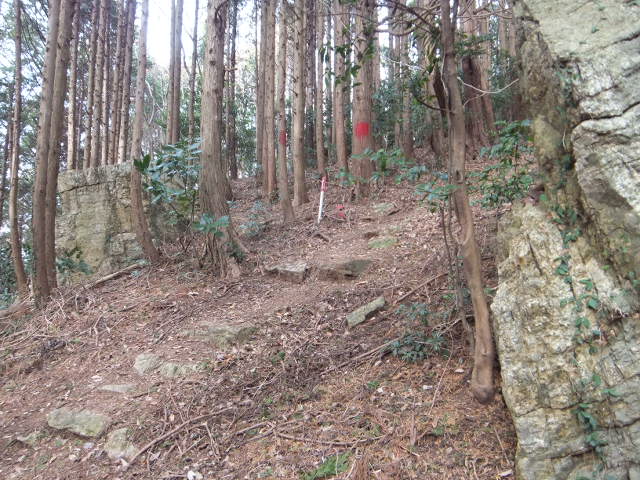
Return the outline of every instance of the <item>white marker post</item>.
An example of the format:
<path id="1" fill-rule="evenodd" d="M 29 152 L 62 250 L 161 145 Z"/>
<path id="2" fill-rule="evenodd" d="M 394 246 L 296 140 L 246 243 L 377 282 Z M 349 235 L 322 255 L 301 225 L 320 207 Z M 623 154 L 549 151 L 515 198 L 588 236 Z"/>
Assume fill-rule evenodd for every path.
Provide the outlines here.
<path id="1" fill-rule="evenodd" d="M 317 220 L 317 221 L 318 226 L 321 220 L 323 208 L 324 196 L 327 189 L 327 183 L 326 176 L 323 176 L 321 182 L 321 191 L 320 195 L 319 208 Z"/>

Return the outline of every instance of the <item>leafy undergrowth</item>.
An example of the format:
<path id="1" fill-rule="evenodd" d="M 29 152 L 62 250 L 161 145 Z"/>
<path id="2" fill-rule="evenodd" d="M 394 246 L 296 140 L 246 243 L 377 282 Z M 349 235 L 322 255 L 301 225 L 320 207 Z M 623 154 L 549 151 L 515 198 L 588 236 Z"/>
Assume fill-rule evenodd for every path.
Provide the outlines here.
<path id="1" fill-rule="evenodd" d="M 513 428 L 500 394 L 488 407 L 475 403 L 468 389 L 472 365 L 462 328 L 454 312 L 438 215 L 419 203 L 411 185 L 387 185 L 376 190 L 369 204 L 347 204 L 348 189 L 330 188 L 326 217 L 317 236 L 314 220 L 317 198 L 297 212 L 297 222 L 282 227 L 276 206 L 256 205 L 258 191 L 248 180 L 233 185 L 238 197 L 231 211 L 234 222 L 251 224 L 245 241 L 252 252 L 243 262 L 243 277 L 234 280 L 214 278 L 174 247 L 167 247 L 164 265 L 140 268 L 103 284 L 61 289 L 45 311 L 17 314 L 2 321 L 0 400 L 0 477 L 27 479 L 88 478 L 323 479 L 492 479 L 511 476 L 515 444 Z M 85 439 L 47 427 L 46 414 L 60 406 L 89 409 L 110 415 L 112 430 L 128 426 L 137 449 L 157 440 L 132 463 L 109 459 L 103 450 L 105 438 Z M 203 322 L 251 325 L 257 329 L 247 343 L 222 348 L 183 334 Z M 142 353 L 157 353 L 164 361 L 201 366 L 195 373 L 175 378 L 164 378 L 156 372 L 142 377 L 132 369 L 136 357 Z M 488 287 L 495 285 L 495 212 L 475 211 Z M 375 261 L 370 269 L 354 280 L 321 280 L 315 268 L 322 262 L 364 257 Z M 267 275 L 265 267 L 273 262 L 305 260 L 312 269 L 302 285 Z M 354 329 L 347 329 L 344 318 L 351 311 L 383 294 L 387 307 Z M 395 236 L 397 243 L 382 249 L 367 248 L 370 237 Z M 105 384 L 132 384 L 136 388 L 124 394 L 99 390 Z M 390 215 L 375 214 L 374 203 L 393 202 L 399 211 Z M 38 431 L 33 447 L 16 438 Z"/>

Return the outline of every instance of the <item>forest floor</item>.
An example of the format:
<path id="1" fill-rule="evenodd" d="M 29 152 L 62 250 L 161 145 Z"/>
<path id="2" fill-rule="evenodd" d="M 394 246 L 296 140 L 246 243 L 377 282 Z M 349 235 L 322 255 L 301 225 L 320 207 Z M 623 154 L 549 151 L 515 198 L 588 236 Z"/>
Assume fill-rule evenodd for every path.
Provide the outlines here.
<path id="1" fill-rule="evenodd" d="M 156 267 L 143 266 L 107 282 L 60 289 L 47 309 L 0 319 L 0 478 L 9 479 L 324 479 L 512 479 L 516 436 L 499 389 L 494 401 L 484 407 L 474 400 L 469 388 L 472 365 L 462 324 L 455 319 L 439 216 L 420 202 L 412 185 L 390 183 L 375 190 L 367 203 L 346 203 L 347 190 L 331 185 L 327 198 L 327 213 L 318 231 L 314 223 L 318 194 L 312 193 L 310 203 L 296 210 L 298 221 L 282 226 L 278 207 L 258 204 L 259 192 L 250 180 L 234 183 L 233 221 L 256 235 L 244 239 L 251 252 L 242 264 L 243 274 L 239 279 L 217 279 L 174 246 L 166 248 L 169 260 Z M 109 417 L 109 428 L 99 437 L 90 439 L 47 426 L 47 414 L 60 407 L 98 412 Z M 487 288 L 496 286 L 495 254 L 496 212 L 474 207 Z M 411 331 L 424 333 L 401 351 L 410 354 L 441 334 L 444 350 L 411 364 L 383 346 Z M 136 449 L 148 447 L 131 463 L 110 458 L 105 451 L 107 435 L 124 426 Z M 354 279 L 328 279 L 321 276 L 320 265 L 355 258 L 372 260 L 370 267 Z M 301 284 L 266 272 L 269 264 L 304 261 L 310 270 Z M 361 324 L 349 329 L 345 316 L 380 295 L 386 299 L 385 307 Z M 243 326 L 244 338 L 225 345 L 206 336 L 217 324 L 236 332 Z M 141 358 L 151 359 L 148 372 L 140 375 Z M 124 393 L 103 390 L 104 385 L 119 385 Z M 345 220 L 336 207 L 344 203 Z M 381 202 L 394 204 L 383 213 Z"/>

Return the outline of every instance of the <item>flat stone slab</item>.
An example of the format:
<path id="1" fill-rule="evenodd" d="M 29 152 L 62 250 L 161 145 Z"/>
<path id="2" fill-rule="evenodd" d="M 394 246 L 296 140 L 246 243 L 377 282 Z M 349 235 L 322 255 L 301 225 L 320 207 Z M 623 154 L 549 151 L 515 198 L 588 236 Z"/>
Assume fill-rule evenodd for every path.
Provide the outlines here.
<path id="1" fill-rule="evenodd" d="M 388 216 L 396 213 L 400 210 L 394 203 L 390 202 L 382 202 L 384 203 L 373 204 L 373 209 L 376 214 L 380 216 Z"/>
<path id="2" fill-rule="evenodd" d="M 144 375 L 153 371 L 157 369 L 161 366 L 162 362 L 161 358 L 158 355 L 150 353 L 144 353 L 138 355 L 135 360 L 134 364 L 134 368 L 139 375 Z"/>
<path id="3" fill-rule="evenodd" d="M 354 311 L 347 316 L 347 323 L 350 328 L 354 327 L 362 323 L 371 316 L 378 311 L 384 307 L 386 303 L 385 298 L 381 296 Z"/>
<path id="4" fill-rule="evenodd" d="M 302 261 L 298 261 L 296 262 L 286 263 L 268 266 L 264 269 L 271 274 L 275 274 L 279 277 L 295 283 L 302 283 L 304 280 L 309 267 L 307 263 Z"/>
<path id="5" fill-rule="evenodd" d="M 158 370 L 159 374 L 165 377 L 170 378 L 175 378 L 184 376 L 201 371 L 203 367 L 201 364 L 182 364 L 171 362 L 164 362 Z"/>
<path id="6" fill-rule="evenodd" d="M 389 248 L 394 246 L 399 242 L 395 236 L 388 235 L 386 236 L 377 237 L 372 239 L 368 242 L 368 247 L 371 249 L 382 249 Z"/>
<path id="7" fill-rule="evenodd" d="M 134 392 L 138 387 L 134 384 L 114 384 L 110 385 L 104 385 L 97 388 L 102 391 L 125 394 Z"/>
<path id="8" fill-rule="evenodd" d="M 52 411 L 47 416 L 47 422 L 50 427 L 60 430 L 66 430 L 81 436 L 88 437 L 99 437 L 108 427 L 112 420 L 108 416 L 85 409 L 81 410 L 74 410 L 63 407 Z"/>
<path id="9" fill-rule="evenodd" d="M 138 450 L 131 441 L 131 430 L 125 427 L 110 432 L 107 438 L 104 448 L 107 454 L 111 459 L 118 460 L 122 458 L 126 460 L 129 460 L 137 454 Z"/>
<path id="10" fill-rule="evenodd" d="M 225 348 L 234 345 L 242 344 L 248 342 L 257 331 L 256 327 L 243 324 L 232 324 L 216 322 L 202 322 L 197 328 L 183 331 L 183 335 L 194 339 L 203 341 L 214 345 L 219 348 Z"/>
<path id="11" fill-rule="evenodd" d="M 29 446 L 35 448 L 40 439 L 41 439 L 45 436 L 43 432 L 39 430 L 36 430 L 26 435 L 17 435 L 16 440 Z"/>
<path id="12" fill-rule="evenodd" d="M 318 265 L 318 274 L 319 278 L 337 280 L 352 279 L 357 277 L 368 269 L 373 262 L 369 259 L 351 259 L 342 261 L 323 264 Z"/>

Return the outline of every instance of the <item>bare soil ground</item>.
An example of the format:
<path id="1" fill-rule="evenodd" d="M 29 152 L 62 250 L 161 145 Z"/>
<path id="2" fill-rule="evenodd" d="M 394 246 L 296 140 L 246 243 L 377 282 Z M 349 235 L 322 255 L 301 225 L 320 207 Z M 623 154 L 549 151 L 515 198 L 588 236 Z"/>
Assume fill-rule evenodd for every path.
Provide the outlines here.
<path id="1" fill-rule="evenodd" d="M 234 479 L 491 479 L 512 477 L 515 434 L 500 393 L 488 407 L 477 404 L 468 389 L 472 365 L 462 326 L 454 317 L 439 216 L 420 204 L 410 185 L 387 185 L 376 190 L 368 203 L 347 204 L 348 191 L 333 186 L 328 195 L 327 214 L 316 237 L 314 220 L 318 194 L 313 194 L 311 203 L 296 211 L 298 221 L 282 226 L 277 207 L 255 205 L 259 191 L 247 180 L 233 185 L 238 197 L 231 212 L 235 223 L 256 226 L 266 220 L 265 230 L 245 242 L 252 252 L 244 259 L 241 279 L 217 279 L 174 246 L 168 249 L 165 264 L 140 268 L 95 287 L 88 285 L 61 289 L 46 310 L 13 315 L 0 324 L 0 479 L 168 479 L 177 478 Z M 149 447 L 131 463 L 110 459 L 103 450 L 105 438 L 87 439 L 47 427 L 46 414 L 62 406 L 96 411 L 111 417 L 111 430 L 129 426 L 136 448 Z M 433 355 L 418 363 L 408 363 L 379 347 L 411 331 L 443 334 L 449 355 Z M 247 343 L 221 348 L 181 333 L 204 322 L 251 325 L 257 329 Z M 488 287 L 495 286 L 495 212 L 475 210 Z M 168 379 L 157 372 L 141 376 L 132 367 L 140 353 L 155 353 L 168 362 L 201 365 L 200 371 Z M 317 265 L 328 261 L 354 258 L 373 259 L 372 267 L 356 279 L 337 281 L 319 279 Z M 302 260 L 312 268 L 303 284 L 295 284 L 264 272 L 268 264 Z M 348 329 L 345 320 L 349 312 L 383 294 L 388 305 L 361 325 Z M 426 326 L 396 312 L 399 304 L 425 303 L 430 311 Z M 346 460 L 336 475 L 321 476 L 316 469 L 335 454 Z M 398 244 L 382 249 L 368 248 L 370 236 L 394 235 Z M 392 201 L 399 211 L 390 215 L 376 215 L 373 204 Z M 105 384 L 135 384 L 133 391 L 123 394 L 99 390 Z M 41 432 L 33 447 L 16 438 L 35 431 Z M 345 204 L 346 221 L 337 211 L 336 204 Z"/>

